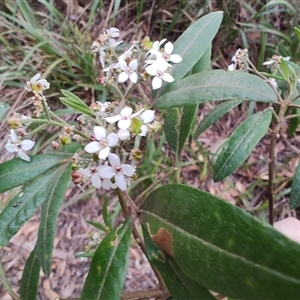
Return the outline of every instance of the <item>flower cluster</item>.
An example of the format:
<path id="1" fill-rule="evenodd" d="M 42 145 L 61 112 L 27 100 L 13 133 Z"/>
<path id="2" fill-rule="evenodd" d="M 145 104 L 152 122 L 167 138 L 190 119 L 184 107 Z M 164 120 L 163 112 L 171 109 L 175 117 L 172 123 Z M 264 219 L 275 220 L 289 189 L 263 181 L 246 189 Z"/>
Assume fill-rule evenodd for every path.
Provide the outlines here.
<path id="1" fill-rule="evenodd" d="M 133 83 L 137 83 L 139 79 L 145 80 L 149 77 L 152 77 L 152 88 L 157 89 L 161 87 L 163 81 L 169 82 L 173 82 L 175 78 L 169 73 L 172 68 L 172 63 L 179 63 L 183 59 L 177 54 L 173 54 L 173 45 L 170 41 L 166 43 L 166 39 L 152 43 L 144 39 L 144 42 L 134 41 L 129 49 L 119 56 L 116 55 L 115 49 L 122 41 L 117 41 L 114 39 L 119 37 L 119 30 L 116 28 L 111 28 L 99 36 L 97 40 L 92 43 L 92 50 L 99 53 L 100 61 L 105 75 L 101 82 L 112 84 L 119 83 L 123 83 L 129 80 Z M 143 70 L 139 73 L 139 67 L 141 64 Z M 143 58 L 144 63 L 140 64 Z M 164 48 L 161 47 L 165 42 Z"/>
<path id="2" fill-rule="evenodd" d="M 228 71 L 232 71 L 236 70 L 243 69 L 247 68 L 248 62 L 248 50 L 246 49 L 241 49 L 239 48 L 234 55 L 231 60 L 232 63 L 228 66 Z"/>
<path id="3" fill-rule="evenodd" d="M 58 116 L 52 112 L 43 93 L 50 85 L 47 80 L 42 78 L 42 74 L 36 74 L 27 83 L 26 90 L 33 92 L 32 102 L 34 107 L 35 122 L 45 124 L 45 118 L 37 119 L 43 114 L 51 123 L 52 119 L 62 128 L 57 140 L 50 141 L 53 151 L 74 141 L 79 142 L 84 150 L 74 154 L 72 180 L 76 184 L 90 183 L 97 188 L 126 190 L 135 173 L 136 165 L 143 159 L 143 154 L 139 147 L 141 138 L 161 129 L 161 124 L 155 120 L 155 111 L 147 108 L 140 103 L 134 108 L 125 103 L 125 94 L 120 101 L 102 103 L 97 101 L 90 106 L 92 113 L 86 115 L 78 104 L 78 113 L 84 113 L 78 116 L 76 126 L 68 124 Z M 142 42 L 134 41 L 128 49 L 119 56 L 115 48 L 123 42 L 118 40 L 120 33 L 117 28 L 111 28 L 100 35 L 92 45 L 92 51 L 98 53 L 104 75 L 101 81 L 105 84 L 115 85 L 129 81 L 133 84 L 152 78 L 152 89 L 159 89 L 164 81 L 173 83 L 174 79 L 171 74 L 172 64 L 181 62 L 182 58 L 177 54 L 173 54 L 173 44 L 164 40 L 152 42 L 146 37 Z M 29 139 L 24 139 L 27 135 L 26 130 L 32 119 L 14 115 L 7 120 L 11 129 L 9 138 L 5 147 L 9 152 L 16 153 L 22 160 L 31 161 L 24 151 L 32 149 L 35 143 Z M 134 85 L 128 85 L 129 89 Z M 130 145 L 134 145 L 133 150 Z"/>

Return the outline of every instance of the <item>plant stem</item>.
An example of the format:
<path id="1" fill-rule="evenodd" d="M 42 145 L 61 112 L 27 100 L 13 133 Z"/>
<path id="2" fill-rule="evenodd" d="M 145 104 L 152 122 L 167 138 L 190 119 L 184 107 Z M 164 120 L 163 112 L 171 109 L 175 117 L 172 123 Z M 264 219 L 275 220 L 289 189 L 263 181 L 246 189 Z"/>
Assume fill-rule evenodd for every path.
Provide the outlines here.
<path id="1" fill-rule="evenodd" d="M 3 265 L 1 259 L 0 261 L 0 278 L 3 283 L 3 285 L 9 294 L 12 298 L 14 300 L 20 300 L 20 297 L 14 293 L 14 292 L 9 284 L 8 280 L 7 280 Z"/>
<path id="2" fill-rule="evenodd" d="M 276 141 L 279 136 L 280 128 L 283 121 L 285 117 L 284 116 L 286 111 L 288 107 L 286 103 L 282 103 L 280 107 L 279 113 L 278 115 L 277 122 L 271 134 L 270 144 L 269 157 L 269 173 L 268 190 L 269 212 L 269 223 L 272 227 L 274 223 L 274 193 L 273 189 L 275 172 L 275 151 Z"/>
<path id="3" fill-rule="evenodd" d="M 132 209 L 129 209 L 126 202 L 124 195 L 120 189 L 118 187 L 117 192 L 120 204 L 122 208 L 122 210 L 126 218 L 127 217 L 132 216 L 133 213 L 135 214 L 138 212 L 133 212 Z M 139 233 L 136 227 L 133 222 L 133 235 L 136 241 L 145 255 L 147 257 L 148 257 L 145 245 L 142 238 Z M 165 284 L 161 275 L 154 265 L 149 261 L 150 265 L 158 280 L 159 284 L 160 287 L 162 291 L 167 291 Z M 131 198 L 132 203 L 134 203 L 134 202 Z M 127 198 L 129 198 L 129 195 L 127 195 Z"/>

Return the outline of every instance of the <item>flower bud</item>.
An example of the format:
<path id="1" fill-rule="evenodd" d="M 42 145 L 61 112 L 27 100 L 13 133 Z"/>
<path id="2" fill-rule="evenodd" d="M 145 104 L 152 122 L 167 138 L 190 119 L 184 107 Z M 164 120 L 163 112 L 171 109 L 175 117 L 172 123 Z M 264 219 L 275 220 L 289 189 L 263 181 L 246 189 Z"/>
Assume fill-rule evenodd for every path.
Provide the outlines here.
<path id="1" fill-rule="evenodd" d="M 72 181 L 76 184 L 80 184 L 82 181 L 82 174 L 78 171 L 73 171 L 71 175 Z"/>
<path id="2" fill-rule="evenodd" d="M 143 154 L 141 150 L 137 148 L 133 149 L 131 151 L 131 158 L 137 161 L 141 161 L 143 158 Z"/>
<path id="3" fill-rule="evenodd" d="M 55 142 L 57 141 L 52 141 L 51 143 L 51 147 L 54 151 L 55 150 L 59 149 L 60 146 L 59 143 Z"/>
<path id="4" fill-rule="evenodd" d="M 7 123 L 11 129 L 15 129 L 21 127 L 20 120 L 19 118 L 13 115 L 13 116 L 7 118 Z"/>

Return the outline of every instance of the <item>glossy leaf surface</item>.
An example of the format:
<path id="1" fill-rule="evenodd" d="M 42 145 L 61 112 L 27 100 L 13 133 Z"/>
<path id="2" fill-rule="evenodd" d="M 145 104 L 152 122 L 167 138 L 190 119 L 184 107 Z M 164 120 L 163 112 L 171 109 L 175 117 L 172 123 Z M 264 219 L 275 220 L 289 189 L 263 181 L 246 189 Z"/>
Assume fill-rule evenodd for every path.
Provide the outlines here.
<path id="1" fill-rule="evenodd" d="M 196 130 L 194 137 L 195 139 L 208 128 L 212 125 L 223 116 L 235 107 L 239 105 L 239 104 L 243 102 L 243 100 L 229 100 L 219 104 L 206 114 L 205 116 L 200 123 Z"/>
<path id="2" fill-rule="evenodd" d="M 32 180 L 40 175 L 45 173 L 49 170 L 55 166 L 60 164 L 66 161 L 66 158 L 60 156 L 54 155 L 36 155 L 31 157 L 30 163 L 19 158 L 16 158 L 0 164 L 0 192 L 6 191 L 18 186 L 26 183 Z"/>
<path id="3" fill-rule="evenodd" d="M 205 288 L 235 299 L 298 299 L 300 287 L 300 262 L 298 258 L 300 254 L 300 248 L 298 244 L 285 237 L 268 225 L 261 222 L 244 211 L 215 196 L 197 189 L 177 184 L 170 184 L 159 188 L 150 194 L 142 207 L 141 212 L 143 219 L 143 223 L 150 232 L 153 241 L 165 252 L 174 259 L 184 274 Z"/>
<path id="4" fill-rule="evenodd" d="M 167 141 L 171 148 L 175 153 L 177 158 L 179 157 L 185 141 L 190 131 L 191 124 L 192 124 L 195 117 L 196 109 L 198 107 L 192 106 L 186 106 L 182 108 L 169 108 L 166 114 L 164 125 L 164 129 Z"/>
<path id="5" fill-rule="evenodd" d="M 148 232 L 143 225 L 143 234 L 148 257 L 149 261 L 158 269 L 163 278 L 166 285 L 174 300 L 191 299 L 199 300 L 202 299 L 210 300 L 216 299 L 208 290 L 202 287 L 197 283 L 192 280 L 185 275 L 177 264 L 175 260 L 162 251 L 152 240 Z"/>
<path id="6" fill-rule="evenodd" d="M 51 192 L 47 194 L 47 198 L 42 207 L 41 214 L 41 220 L 38 235 L 38 239 L 36 245 L 37 249 L 37 253 L 43 270 L 46 276 L 50 276 L 50 269 L 52 261 L 52 253 L 56 229 L 59 210 L 64 199 L 65 194 L 69 185 L 71 169 L 71 163 L 67 163 L 56 169 L 56 175 L 53 180 Z"/>
<path id="7" fill-rule="evenodd" d="M 80 299 L 85 300 L 87 299 L 92 300 L 121 299 L 121 295 L 125 279 L 128 262 L 131 234 L 132 227 L 131 226 L 132 219 L 127 219 L 126 221 L 113 231 L 106 236 L 98 247 L 93 257 L 88 275 Z"/>
<path id="8" fill-rule="evenodd" d="M 50 199 L 54 196 L 53 193 L 57 187 L 57 179 L 60 179 L 60 168 L 55 168 L 46 173 L 41 175 L 31 182 L 4 208 L 0 214 L 0 245 L 4 246 L 6 244 L 28 219 L 32 217 L 35 212 L 42 204 Z"/>
<path id="9" fill-rule="evenodd" d="M 273 103 L 277 101 L 277 97 L 273 89 L 264 81 L 259 77 L 246 73 L 238 71 L 226 72 L 222 70 L 210 70 L 194 74 L 174 83 L 168 90 L 168 92 L 158 98 L 154 105 L 158 109 L 181 106 L 223 100 L 245 100 L 261 102 L 268 102 Z"/>
<path id="10" fill-rule="evenodd" d="M 216 182 L 224 179 L 234 171 L 247 159 L 251 152 L 264 135 L 267 133 L 272 117 L 272 109 L 267 109 L 262 112 L 259 112 L 247 118 L 232 134 L 228 140 L 226 144 L 219 155 L 216 162 L 214 166 L 214 181 Z"/>

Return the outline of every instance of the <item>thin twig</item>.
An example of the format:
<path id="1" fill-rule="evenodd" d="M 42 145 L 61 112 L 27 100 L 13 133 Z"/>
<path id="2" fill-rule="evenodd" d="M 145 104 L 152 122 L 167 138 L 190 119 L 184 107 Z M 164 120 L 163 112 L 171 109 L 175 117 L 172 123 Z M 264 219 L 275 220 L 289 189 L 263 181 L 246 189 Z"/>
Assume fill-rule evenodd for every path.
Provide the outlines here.
<path id="1" fill-rule="evenodd" d="M 121 298 L 123 300 L 138 300 L 154 298 L 160 297 L 160 299 L 166 299 L 171 296 L 169 292 L 167 291 L 163 291 L 156 289 L 152 290 L 141 291 L 131 292 L 123 292 Z"/>

